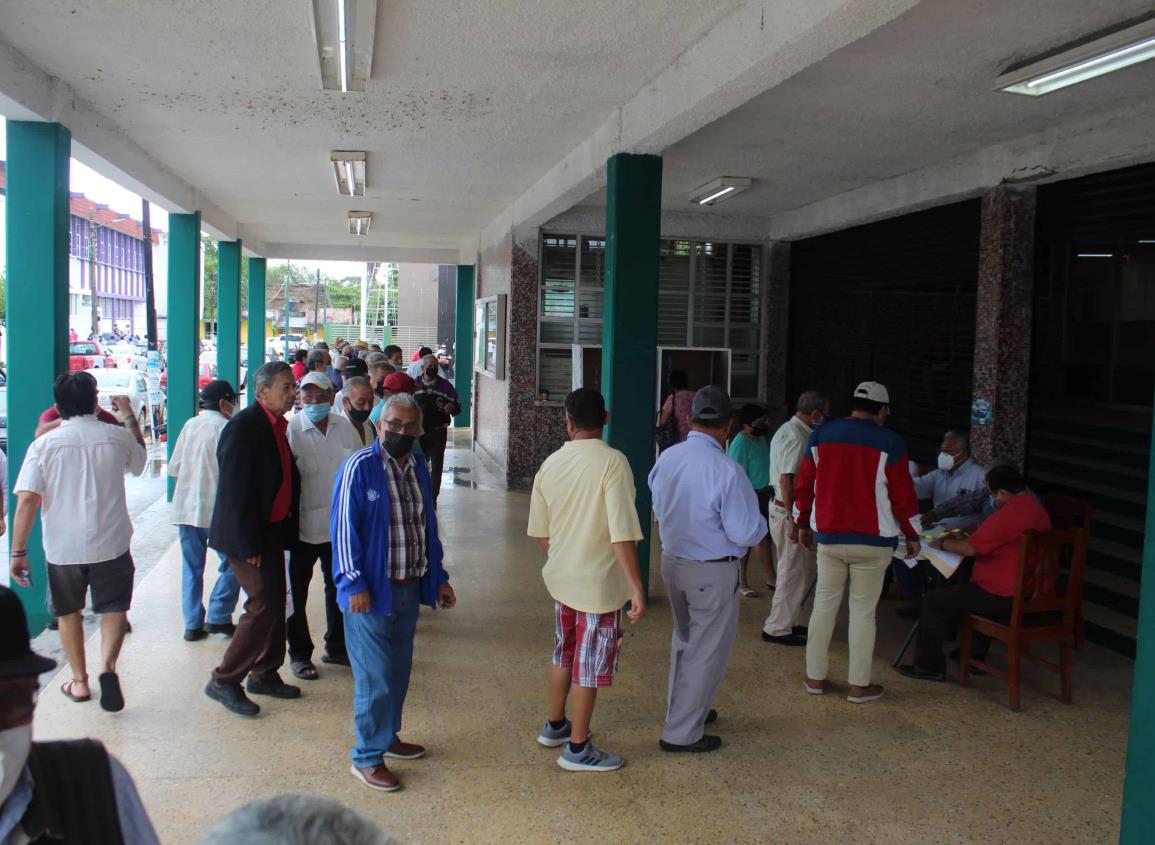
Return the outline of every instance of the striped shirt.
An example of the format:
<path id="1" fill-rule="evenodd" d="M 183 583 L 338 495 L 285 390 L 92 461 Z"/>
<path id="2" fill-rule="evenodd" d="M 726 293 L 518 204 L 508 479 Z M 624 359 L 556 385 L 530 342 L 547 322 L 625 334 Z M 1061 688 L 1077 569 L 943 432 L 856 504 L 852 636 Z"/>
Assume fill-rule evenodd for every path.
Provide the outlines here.
<path id="1" fill-rule="evenodd" d="M 389 532 L 389 579 L 397 581 L 423 577 L 427 567 L 425 544 L 425 518 L 423 498 L 414 467 L 414 458 L 411 454 L 403 469 L 389 454 L 383 454 L 383 462 L 388 485 L 388 492 L 391 509 Z"/>

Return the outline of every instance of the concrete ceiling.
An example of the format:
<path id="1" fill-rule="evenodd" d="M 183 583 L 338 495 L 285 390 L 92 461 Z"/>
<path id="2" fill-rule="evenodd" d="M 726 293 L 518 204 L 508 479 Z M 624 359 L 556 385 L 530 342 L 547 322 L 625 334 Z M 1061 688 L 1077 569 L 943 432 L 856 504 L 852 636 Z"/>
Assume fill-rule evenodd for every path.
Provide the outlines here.
<path id="1" fill-rule="evenodd" d="M 912 173 L 1070 124 L 1073 132 L 1104 132 L 1110 116 L 1130 112 L 1132 125 L 1116 139 L 1115 155 L 1123 156 L 1138 143 L 1149 143 L 1152 126 L 1140 120 L 1138 106 L 1155 104 L 1155 60 L 1041 97 L 1027 97 L 991 91 L 991 84 L 1004 68 L 1152 10 L 1150 0 L 1117 0 L 1098 4 L 1072 0 L 925 0 L 887 25 L 840 49 L 664 151 L 664 207 L 673 210 L 691 209 L 688 192 L 720 175 L 754 177 L 755 187 L 709 210 L 713 214 L 775 217 L 880 181 Z M 1029 163 L 1021 174 L 1004 173 L 1005 178 L 1030 177 Z M 590 204 L 604 204 L 604 191 L 589 199 Z"/>

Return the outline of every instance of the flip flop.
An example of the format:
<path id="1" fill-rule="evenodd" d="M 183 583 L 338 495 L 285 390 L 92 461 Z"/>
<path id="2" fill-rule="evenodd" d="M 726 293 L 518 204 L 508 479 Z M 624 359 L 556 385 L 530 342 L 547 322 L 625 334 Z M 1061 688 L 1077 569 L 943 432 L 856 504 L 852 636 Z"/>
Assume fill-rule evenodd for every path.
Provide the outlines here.
<path id="1" fill-rule="evenodd" d="M 298 660 L 290 662 L 291 670 L 296 678 L 307 681 L 317 680 L 319 676 L 316 668 L 312 662 L 307 660 Z"/>
<path id="2" fill-rule="evenodd" d="M 759 597 L 759 592 L 748 586 L 740 586 L 739 591 L 740 595 L 747 598 L 752 598 Z"/>
<path id="3" fill-rule="evenodd" d="M 82 681 L 71 680 L 62 684 L 60 688 L 64 696 L 76 703 L 81 703 L 90 701 L 92 697 L 91 693 L 84 696 L 80 696 L 74 695 L 71 691 L 72 685 L 77 682 L 84 682 Z"/>
<path id="4" fill-rule="evenodd" d="M 124 709 L 125 703 L 117 674 L 113 672 L 105 672 L 98 677 L 101 690 L 100 706 L 107 712 L 118 712 Z"/>

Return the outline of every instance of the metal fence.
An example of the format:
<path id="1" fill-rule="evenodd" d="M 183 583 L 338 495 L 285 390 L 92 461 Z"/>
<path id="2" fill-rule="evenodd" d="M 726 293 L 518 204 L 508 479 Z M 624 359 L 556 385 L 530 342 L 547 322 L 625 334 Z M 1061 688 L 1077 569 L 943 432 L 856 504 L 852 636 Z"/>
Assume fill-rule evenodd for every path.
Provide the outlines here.
<path id="1" fill-rule="evenodd" d="M 360 325 L 348 324 L 326 323 L 324 333 L 326 341 L 331 343 L 339 338 L 352 341 L 363 339 L 370 343 L 376 343 L 382 346 L 395 344 L 401 347 L 407 358 L 416 350 L 423 346 L 437 349 L 437 326 L 367 326 L 367 334 L 362 338 Z"/>

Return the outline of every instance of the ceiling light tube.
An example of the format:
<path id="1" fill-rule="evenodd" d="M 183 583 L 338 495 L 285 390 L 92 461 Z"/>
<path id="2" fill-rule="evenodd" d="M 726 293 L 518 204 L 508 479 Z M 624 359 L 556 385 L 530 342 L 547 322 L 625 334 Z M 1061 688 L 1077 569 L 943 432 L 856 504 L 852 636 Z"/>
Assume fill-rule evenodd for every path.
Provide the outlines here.
<path id="1" fill-rule="evenodd" d="M 1076 258 L 1113 258 L 1115 254 L 1111 253 L 1077 253 Z"/>
<path id="2" fill-rule="evenodd" d="M 367 154 L 363 151 L 332 151 L 331 157 L 337 189 L 342 195 L 351 196 L 364 196 L 366 187 L 366 162 Z"/>
<path id="3" fill-rule="evenodd" d="M 377 0 L 312 0 L 314 41 L 320 74 L 320 87 L 324 90 L 346 92 L 364 92 L 371 73 L 376 31 Z"/>
<path id="4" fill-rule="evenodd" d="M 689 196 L 689 202 L 701 205 L 712 205 L 729 198 L 749 188 L 752 184 L 752 179 L 741 177 L 720 177 L 692 191 Z"/>
<path id="5" fill-rule="evenodd" d="M 351 211 L 348 214 L 349 233 L 354 235 L 363 236 L 367 234 L 370 228 L 373 216 L 372 212 L 356 211 Z"/>
<path id="6" fill-rule="evenodd" d="M 1004 73 L 995 82 L 993 89 L 1031 96 L 1039 96 L 1122 69 L 1155 57 L 1155 17 L 1046 58 Z"/>

